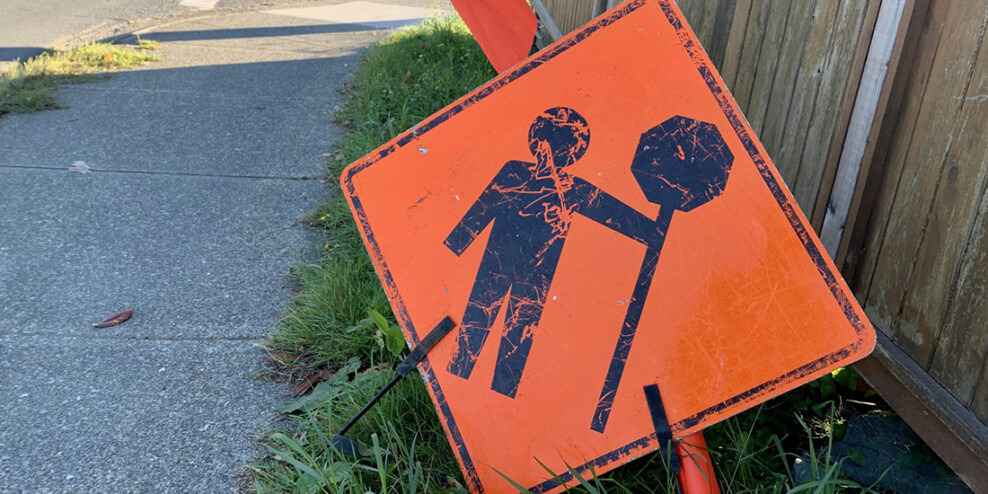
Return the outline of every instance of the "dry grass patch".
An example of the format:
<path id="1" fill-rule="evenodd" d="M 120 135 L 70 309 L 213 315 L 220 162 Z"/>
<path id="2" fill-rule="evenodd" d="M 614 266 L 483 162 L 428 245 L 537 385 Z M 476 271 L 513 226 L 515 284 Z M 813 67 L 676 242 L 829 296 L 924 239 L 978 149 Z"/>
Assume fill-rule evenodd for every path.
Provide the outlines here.
<path id="1" fill-rule="evenodd" d="M 132 67 L 158 60 L 157 56 L 146 52 L 149 48 L 140 47 L 135 48 L 107 43 L 90 43 L 71 50 L 63 51 L 47 51 L 24 62 L 17 61 L 0 74 L 0 116 L 10 113 L 29 113 L 59 108 L 56 97 L 57 87 L 61 84 L 85 82 L 96 80 L 95 74 Z"/>

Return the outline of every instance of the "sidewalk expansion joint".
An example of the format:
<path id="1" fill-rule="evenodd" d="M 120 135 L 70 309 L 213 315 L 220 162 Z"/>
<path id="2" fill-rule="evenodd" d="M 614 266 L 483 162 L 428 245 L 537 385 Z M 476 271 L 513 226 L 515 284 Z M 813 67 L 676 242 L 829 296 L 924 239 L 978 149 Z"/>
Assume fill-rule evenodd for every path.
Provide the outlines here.
<path id="1" fill-rule="evenodd" d="M 187 172 L 168 172 L 141 170 L 87 169 L 85 173 L 137 174 L 142 175 L 183 176 L 214 178 L 224 178 L 268 180 L 307 181 L 327 181 L 327 176 L 302 176 L 298 177 L 284 176 L 248 175 L 226 174 L 218 174 Z M 70 173 L 81 173 L 70 171 L 68 167 L 41 166 L 33 165 L 0 165 L 0 168 L 40 170 L 53 171 L 62 171 Z"/>

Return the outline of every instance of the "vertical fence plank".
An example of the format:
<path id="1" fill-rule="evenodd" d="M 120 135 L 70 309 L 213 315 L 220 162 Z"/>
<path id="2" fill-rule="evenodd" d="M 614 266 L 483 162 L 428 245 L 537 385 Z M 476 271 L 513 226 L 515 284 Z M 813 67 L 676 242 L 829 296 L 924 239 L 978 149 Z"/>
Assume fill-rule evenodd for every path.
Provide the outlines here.
<path id="1" fill-rule="evenodd" d="M 782 146 L 782 142 L 789 117 L 790 104 L 795 88 L 798 71 L 803 60 L 812 19 L 817 4 L 815 0 L 791 2 L 784 36 L 780 47 L 778 64 L 767 104 L 770 115 L 765 121 L 759 137 L 771 157 L 776 160 L 779 156 Z"/>
<path id="2" fill-rule="evenodd" d="M 774 0 L 756 0 L 752 4 L 736 77 L 731 91 L 743 113 L 747 115 L 751 109 L 749 103 L 755 78 L 757 65 L 765 37 L 770 15 L 773 10 Z M 779 0 L 780 4 L 785 0 Z"/>
<path id="3" fill-rule="evenodd" d="M 891 59 L 897 40 L 901 44 L 900 27 L 907 0 L 887 0 L 882 3 L 873 34 L 870 38 L 867 58 L 862 75 L 855 88 L 854 104 L 847 130 L 844 135 L 835 181 L 827 195 L 824 212 L 813 215 L 824 214 L 820 236 L 827 251 L 835 259 L 855 192 L 860 192 L 858 177 L 876 121 L 881 125 L 881 116 L 884 112 L 882 97 L 887 98 L 889 86 L 886 81 L 889 66 L 895 64 Z"/>
<path id="4" fill-rule="evenodd" d="M 910 43 L 909 34 L 919 33 L 918 22 L 921 15 L 914 15 L 917 11 L 926 12 L 926 0 L 897 0 L 882 3 L 868 49 L 867 62 L 858 85 L 858 93 L 865 92 L 867 98 L 874 97 L 874 80 L 879 79 L 879 91 L 872 111 L 859 119 L 857 115 L 860 95 L 855 98 L 853 115 L 850 120 L 869 120 L 868 129 L 862 129 L 864 122 L 850 121 L 839 158 L 840 176 L 835 177 L 836 184 L 832 185 L 824 211 L 814 211 L 814 217 L 831 216 L 822 220 L 821 237 L 836 235 L 836 252 L 832 245 L 828 251 L 853 287 L 855 270 L 870 212 L 874 205 L 872 201 L 880 182 L 882 164 L 887 150 L 884 146 L 893 127 L 894 110 L 902 103 L 905 76 L 908 72 L 915 46 L 907 47 Z M 840 209 L 842 188 L 850 189 L 850 201 L 843 214 Z M 898 8 L 898 20 L 896 26 L 889 26 L 889 18 L 895 11 L 893 7 Z M 828 228 L 839 230 L 834 234 L 827 233 Z M 892 28 L 894 37 L 890 42 L 888 35 Z M 864 147 L 859 157 L 858 150 L 863 143 Z"/>
<path id="5" fill-rule="evenodd" d="M 890 336 L 924 367 L 928 366 L 938 333 L 954 267 L 956 253 L 942 251 L 946 231 L 950 226 L 936 206 L 937 193 L 945 173 L 946 158 L 953 140 L 958 133 L 963 100 L 970 83 L 980 41 L 984 33 L 988 0 L 951 3 L 942 37 L 936 55 L 917 122 L 917 128 L 924 129 L 908 140 L 900 188 L 896 195 L 868 306 L 879 305 L 887 315 L 891 314 Z M 940 279 L 932 271 L 939 271 L 947 274 Z"/>
<path id="6" fill-rule="evenodd" d="M 835 129 L 831 136 L 829 148 L 813 209 L 807 213 L 814 231 L 821 232 L 824 218 L 834 186 L 842 153 L 855 110 L 865 71 L 865 66 L 873 45 L 874 35 L 878 27 L 879 10 L 887 11 L 892 10 L 901 14 L 903 5 L 914 0 L 868 0 L 865 17 L 860 27 L 852 62 L 844 88 L 844 92 L 840 111 L 837 115 Z M 889 65 L 894 67 L 895 63 L 886 56 L 882 68 L 882 77 L 878 81 L 874 92 L 887 95 L 884 76 Z M 899 24 L 884 28 L 893 38 L 887 43 L 890 47 L 894 45 Z M 876 105 L 864 112 L 872 121 L 878 105 Z M 832 252 L 831 257 L 837 260 Z M 860 112 L 858 120 L 862 118 Z"/>
<path id="7" fill-rule="evenodd" d="M 976 391 L 973 396 L 970 408 L 982 422 L 988 424 L 988 364 L 983 363 L 979 384 Z"/>
<path id="8" fill-rule="evenodd" d="M 970 403 L 980 376 L 975 370 L 988 359 L 988 239 L 985 232 L 988 226 L 988 133 L 988 53 L 982 45 L 973 73 L 975 78 L 963 98 L 963 108 L 959 123 L 945 163 L 946 177 L 942 177 L 934 211 L 947 227 L 928 233 L 921 254 L 925 262 L 919 263 L 914 275 L 917 285 L 910 293 L 909 303 L 917 305 L 917 310 L 939 309 L 944 318 L 934 354 L 930 374 L 964 403 Z M 942 296 L 942 290 L 933 291 L 918 289 L 933 284 L 948 284 L 952 291 L 949 302 L 936 299 Z M 930 299 L 930 307 L 923 307 L 914 294 Z M 930 236 L 936 232 L 943 236 Z"/>
<path id="9" fill-rule="evenodd" d="M 715 1 L 695 0 L 678 0 L 677 4 L 683 12 L 684 16 L 696 34 L 701 44 L 716 67 L 720 70 L 722 66 L 736 8 L 737 0 L 719 0 Z"/>
<path id="10" fill-rule="evenodd" d="M 984 75 L 988 53 L 982 47 L 988 18 L 988 1 L 970 2 L 981 6 L 981 23 L 966 26 L 967 37 L 962 50 L 956 45 L 952 51 L 959 62 L 970 60 L 970 65 L 957 65 L 958 74 L 965 88 L 959 92 L 942 94 L 941 98 L 959 102 L 958 114 L 951 120 L 943 120 L 944 125 L 934 124 L 945 135 L 936 142 L 943 145 L 943 151 L 932 155 L 926 170 L 935 181 L 930 209 L 910 278 L 910 282 L 901 313 L 910 319 L 910 325 L 900 325 L 905 329 L 912 329 L 913 324 L 924 341 L 914 356 L 922 364 L 929 364 L 942 332 L 950 298 L 956 294 L 959 270 L 964 261 L 962 256 L 977 218 L 977 207 L 986 170 L 982 165 L 988 138 L 984 133 L 987 106 L 980 101 L 988 91 Z M 973 319 L 966 324 L 978 324 Z"/>
<path id="11" fill-rule="evenodd" d="M 979 369 L 983 368 L 988 357 L 988 233 L 985 228 L 988 221 L 988 192 L 984 175 L 988 174 L 988 155 L 983 154 L 980 161 L 973 160 L 982 166 L 981 196 L 972 227 L 969 245 L 964 249 L 956 286 L 956 295 L 947 313 L 948 314 L 930 370 L 931 375 L 965 404 L 971 404 L 973 410 L 983 420 L 988 419 L 988 401 L 983 396 L 988 390 L 988 384 Z"/>
<path id="12" fill-rule="evenodd" d="M 716 2 L 711 2 L 717 7 L 713 13 L 713 30 L 702 40 L 714 66 L 720 69 L 723 65 L 726 53 L 726 49 L 730 36 L 733 23 L 733 19 L 737 9 L 738 0 L 720 0 Z"/>
<path id="13" fill-rule="evenodd" d="M 701 28 L 700 30 L 701 23 L 705 20 L 703 14 L 704 5 L 710 2 L 705 2 L 702 0 L 675 0 L 675 2 L 692 29 L 694 30 L 701 42 L 703 41 L 700 36 Z"/>
<path id="14" fill-rule="evenodd" d="M 546 8 L 552 16 L 555 23 L 563 35 L 568 33 L 582 26 L 588 22 L 593 18 L 593 2 L 585 0 L 543 0 Z"/>
<path id="15" fill-rule="evenodd" d="M 843 270 L 860 304 L 866 304 L 876 269 L 903 164 L 901 142 L 909 137 L 914 130 L 923 94 L 922 89 L 932 67 L 933 50 L 921 49 L 925 43 L 936 43 L 941 35 L 944 8 L 935 13 L 930 0 L 917 0 L 912 10 L 897 62 L 899 67 L 892 82 L 888 105 L 882 118 L 883 122 L 875 141 L 875 149 L 865 181 L 857 214 L 861 219 L 847 235 L 848 245 Z M 878 311 L 870 310 L 868 314 L 874 324 L 884 330 L 890 322 L 878 319 Z"/>
<path id="16" fill-rule="evenodd" d="M 727 87 L 734 93 L 733 89 L 736 82 L 738 72 L 740 65 L 740 60 L 744 47 L 744 43 L 747 33 L 747 28 L 750 18 L 752 8 L 753 0 L 738 0 L 731 26 L 725 51 L 724 61 L 721 67 L 721 75 Z"/>
<path id="17" fill-rule="evenodd" d="M 922 16 L 916 16 L 916 21 L 921 24 L 921 31 L 912 37 L 915 41 L 908 77 L 903 87 L 903 100 L 893 122 L 895 130 L 888 136 L 889 140 L 883 162 L 884 174 L 874 199 L 875 207 L 871 214 L 868 233 L 857 275 L 856 291 L 869 317 L 875 325 L 891 335 L 891 328 L 898 314 L 898 301 L 893 305 L 886 302 L 885 292 L 887 286 L 879 275 L 879 264 L 886 241 L 896 229 L 891 222 L 898 191 L 909 186 L 908 181 L 903 179 L 907 153 L 910 142 L 917 131 L 918 119 L 923 106 L 928 82 L 934 71 L 934 57 L 943 32 L 950 3 L 930 1 Z"/>
<path id="18" fill-rule="evenodd" d="M 769 103 L 780 58 L 788 57 L 792 55 L 782 51 L 783 41 L 792 5 L 790 2 L 778 2 L 772 7 L 760 42 L 761 46 L 758 57 L 751 74 L 752 86 L 746 113 L 749 122 L 756 134 L 760 135 L 769 110 Z M 775 113 L 771 118 L 780 118 Z"/>
<path id="19" fill-rule="evenodd" d="M 831 147 L 831 138 L 835 133 L 842 108 L 846 85 L 855 62 L 854 57 L 868 5 L 865 0 L 842 0 L 840 6 L 820 80 L 820 84 L 812 108 L 811 123 L 801 157 L 799 171 L 790 187 L 797 201 L 805 211 L 813 211 Z"/>
<path id="20" fill-rule="evenodd" d="M 825 67 L 826 58 L 831 45 L 834 24 L 838 13 L 839 1 L 822 0 L 817 3 L 802 59 L 796 77 L 795 87 L 790 103 L 780 148 L 773 160 L 787 184 L 792 184 L 798 175 L 804 146 L 812 119 L 813 109 Z"/>

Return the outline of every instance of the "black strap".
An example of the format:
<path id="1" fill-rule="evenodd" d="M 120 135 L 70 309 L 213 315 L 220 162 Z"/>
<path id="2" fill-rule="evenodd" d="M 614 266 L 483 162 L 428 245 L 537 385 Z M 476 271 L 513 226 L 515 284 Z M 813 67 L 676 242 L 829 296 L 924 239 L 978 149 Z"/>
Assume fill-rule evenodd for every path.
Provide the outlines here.
<path id="1" fill-rule="evenodd" d="M 454 321 L 447 315 L 441 322 L 430 331 L 397 367 L 396 372 L 403 377 L 410 373 L 434 346 L 447 334 L 456 326 Z"/>
<path id="2" fill-rule="evenodd" d="M 375 404 L 401 379 L 407 375 L 443 337 L 450 332 L 455 325 L 454 321 L 448 315 L 435 327 L 430 331 L 398 366 L 396 370 L 396 375 L 354 416 L 342 427 L 337 435 L 341 437 Z"/>
<path id="3" fill-rule="evenodd" d="M 657 436 L 660 454 L 664 455 L 668 452 L 669 454 L 668 463 L 670 470 L 675 475 L 680 469 L 680 464 L 678 456 L 671 444 L 672 438 L 672 434 L 664 408 L 658 386 L 654 384 L 644 386 L 644 392 L 651 416 L 652 423 Z"/>

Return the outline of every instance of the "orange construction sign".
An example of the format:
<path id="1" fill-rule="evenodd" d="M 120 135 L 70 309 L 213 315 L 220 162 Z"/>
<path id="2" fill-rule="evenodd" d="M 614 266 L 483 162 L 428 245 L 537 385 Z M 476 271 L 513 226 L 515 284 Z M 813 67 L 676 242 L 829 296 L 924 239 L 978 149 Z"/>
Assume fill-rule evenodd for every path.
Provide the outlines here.
<path id="1" fill-rule="evenodd" d="M 345 170 L 342 185 L 405 335 L 414 345 L 447 315 L 458 327 L 435 346 L 419 367 L 472 492 L 516 492 L 505 476 L 537 493 L 562 489 L 541 464 L 573 483 L 567 464 L 582 472 L 603 473 L 656 449 L 656 435 L 644 388 L 656 384 L 674 437 L 683 437 L 868 355 L 876 338 L 873 330 L 672 0 L 630 0 L 440 111 Z"/>
<path id="2" fill-rule="evenodd" d="M 527 56 L 532 49 L 537 28 L 537 20 L 533 11 L 526 0 L 500 0 L 496 2 L 485 0 L 450 0 L 457 12 L 467 26 L 497 72 L 503 72 Z"/>

